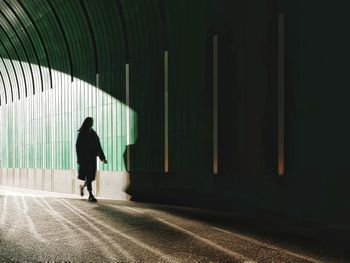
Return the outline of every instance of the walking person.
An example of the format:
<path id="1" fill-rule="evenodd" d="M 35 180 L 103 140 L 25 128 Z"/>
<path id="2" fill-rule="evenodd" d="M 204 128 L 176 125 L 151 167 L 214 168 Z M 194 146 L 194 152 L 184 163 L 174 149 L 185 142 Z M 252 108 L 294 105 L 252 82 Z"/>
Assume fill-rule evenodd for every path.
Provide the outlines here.
<path id="1" fill-rule="evenodd" d="M 84 187 L 86 186 L 89 193 L 89 198 L 87 199 L 91 202 L 95 202 L 97 201 L 92 192 L 92 183 L 95 179 L 96 172 L 97 166 L 97 155 L 101 161 L 106 164 L 107 162 L 103 151 L 100 142 L 99 138 L 96 132 L 92 129 L 93 123 L 93 118 L 87 117 L 78 131 L 79 133 L 77 138 L 76 145 L 77 161 L 79 166 L 78 173 L 78 179 L 86 181 L 83 185 L 80 185 L 80 192 L 81 196 L 84 196 Z"/>

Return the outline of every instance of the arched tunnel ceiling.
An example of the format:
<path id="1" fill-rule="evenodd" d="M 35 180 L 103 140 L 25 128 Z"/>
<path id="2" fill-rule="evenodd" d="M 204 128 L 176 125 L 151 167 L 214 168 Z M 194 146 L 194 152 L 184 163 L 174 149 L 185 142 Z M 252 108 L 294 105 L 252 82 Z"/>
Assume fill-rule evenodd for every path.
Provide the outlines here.
<path id="1" fill-rule="evenodd" d="M 101 88 L 106 90 L 110 94 L 123 100 L 123 95 L 113 88 L 123 81 L 123 72 L 125 63 L 145 57 L 160 54 L 166 47 L 166 30 L 167 8 L 177 3 L 173 1 L 166 7 L 163 0 L 63 0 L 0 0 L 0 92 L 1 104 L 5 104 L 53 87 L 52 72 L 54 70 L 68 74 L 71 78 L 71 82 L 76 77 L 92 84 L 96 84 L 96 74 L 104 75 Z"/>

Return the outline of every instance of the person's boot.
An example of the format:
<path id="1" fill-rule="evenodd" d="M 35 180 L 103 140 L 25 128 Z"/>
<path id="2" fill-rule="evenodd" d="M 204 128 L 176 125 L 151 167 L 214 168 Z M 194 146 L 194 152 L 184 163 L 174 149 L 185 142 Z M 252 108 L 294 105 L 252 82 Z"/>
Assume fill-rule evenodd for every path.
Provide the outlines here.
<path id="1" fill-rule="evenodd" d="M 84 192 L 85 182 L 84 185 L 80 185 L 80 194 L 83 198 L 84 195 Z"/>
<path id="2" fill-rule="evenodd" d="M 90 193 L 88 200 L 90 202 L 97 202 L 97 199 L 91 194 Z"/>

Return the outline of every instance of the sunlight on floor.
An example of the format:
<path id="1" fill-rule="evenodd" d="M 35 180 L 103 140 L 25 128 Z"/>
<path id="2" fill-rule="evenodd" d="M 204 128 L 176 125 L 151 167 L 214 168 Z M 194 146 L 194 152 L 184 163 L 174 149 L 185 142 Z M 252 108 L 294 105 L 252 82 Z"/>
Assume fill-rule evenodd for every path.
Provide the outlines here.
<path id="1" fill-rule="evenodd" d="M 79 198 L 79 196 L 78 195 L 70 194 L 59 193 L 44 191 L 33 190 L 29 189 L 19 188 L 4 186 L 0 186 L 0 195 L 9 196 L 22 196 L 39 197 L 43 197 L 62 198 Z"/>

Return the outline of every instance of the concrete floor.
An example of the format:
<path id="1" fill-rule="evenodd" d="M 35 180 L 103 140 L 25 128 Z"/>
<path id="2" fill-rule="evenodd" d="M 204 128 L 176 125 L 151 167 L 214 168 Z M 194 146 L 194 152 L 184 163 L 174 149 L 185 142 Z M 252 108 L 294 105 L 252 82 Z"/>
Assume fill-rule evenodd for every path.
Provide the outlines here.
<path id="1" fill-rule="evenodd" d="M 346 245 L 327 245 L 333 242 L 325 240 L 318 242 L 311 236 L 309 240 L 280 230 L 278 226 L 270 224 L 264 226 L 264 222 L 257 222 L 252 218 L 236 214 L 227 214 L 205 210 L 136 203 L 127 201 L 101 200 L 96 203 L 90 203 L 78 196 L 66 195 L 0 187 L 0 262 L 148 262 L 312 262 L 347 262 Z"/>

